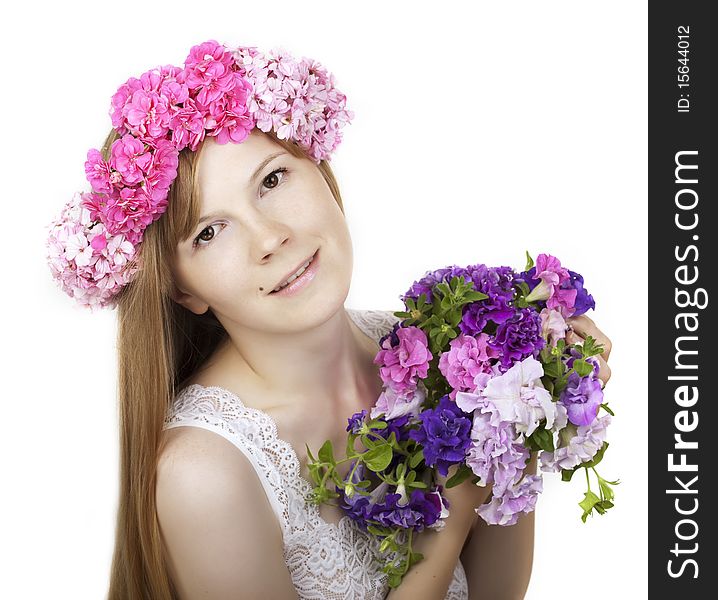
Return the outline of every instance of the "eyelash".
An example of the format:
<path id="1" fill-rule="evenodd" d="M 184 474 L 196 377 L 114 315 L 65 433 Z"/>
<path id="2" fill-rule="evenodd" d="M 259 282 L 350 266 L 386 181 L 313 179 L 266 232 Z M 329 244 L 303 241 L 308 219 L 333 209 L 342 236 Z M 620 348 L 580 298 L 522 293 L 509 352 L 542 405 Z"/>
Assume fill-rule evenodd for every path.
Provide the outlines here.
<path id="1" fill-rule="evenodd" d="M 201 249 L 208 246 L 212 241 L 200 243 L 200 237 L 205 230 L 215 227 L 216 224 L 211 224 L 203 229 L 194 239 L 192 243 L 192 249 Z M 277 173 L 285 173 L 289 170 L 284 167 L 279 167 L 271 172 L 263 178 L 262 183 L 270 176 Z M 280 181 L 274 188 L 270 188 L 270 191 L 275 189 L 280 186 L 283 181 L 284 181 L 285 177 L 282 177 Z"/>

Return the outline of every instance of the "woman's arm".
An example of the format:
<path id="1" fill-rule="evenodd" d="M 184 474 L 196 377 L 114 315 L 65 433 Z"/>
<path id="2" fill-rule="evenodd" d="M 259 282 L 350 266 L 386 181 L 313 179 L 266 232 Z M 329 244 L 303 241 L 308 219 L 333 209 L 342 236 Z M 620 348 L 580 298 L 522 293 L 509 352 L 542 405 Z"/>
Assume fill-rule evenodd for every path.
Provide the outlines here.
<path id="1" fill-rule="evenodd" d="M 467 576 L 470 600 L 520 600 L 524 598 L 530 579 L 533 559 L 534 539 L 534 512 L 520 515 L 516 524 L 511 526 L 488 525 L 481 517 L 477 517 L 474 527 L 461 553 L 461 560 Z M 537 465 L 537 453 L 533 452 L 526 469 L 526 474 L 535 474 Z"/>
<path id="2" fill-rule="evenodd" d="M 449 503 L 449 514 L 441 531 L 425 529 L 414 537 L 411 550 L 423 553 L 424 558 L 409 569 L 398 588 L 391 590 L 385 600 L 432 600 L 445 598 L 452 581 L 454 571 L 459 560 L 459 556 L 474 523 L 476 515 L 474 508 L 484 503 L 490 492 L 492 486 L 478 487 L 467 480 L 452 488 L 445 488 L 445 482 L 456 473 L 456 464 L 450 468 L 446 478 L 437 473 L 436 480 L 444 488 L 443 495 Z"/>
<path id="3" fill-rule="evenodd" d="M 462 547 L 470 528 L 470 524 L 465 524 L 462 531 L 458 527 L 449 528 L 451 516 L 446 519 L 446 524 L 443 530 L 437 531 L 427 529 L 415 535 L 411 550 L 423 553 L 424 558 L 409 569 L 398 588 L 391 589 L 385 600 L 443 599 L 449 589 Z"/>

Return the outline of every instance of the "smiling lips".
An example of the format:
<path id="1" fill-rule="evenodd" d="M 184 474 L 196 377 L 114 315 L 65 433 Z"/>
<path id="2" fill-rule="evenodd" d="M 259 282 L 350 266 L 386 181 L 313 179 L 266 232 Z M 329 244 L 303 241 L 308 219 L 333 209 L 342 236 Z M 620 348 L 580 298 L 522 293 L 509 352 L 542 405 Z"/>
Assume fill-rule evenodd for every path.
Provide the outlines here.
<path id="1" fill-rule="evenodd" d="M 291 283 L 303 273 L 312 261 L 316 253 L 316 251 L 311 257 L 306 260 L 294 271 L 281 283 L 276 286 L 273 290 L 274 293 L 285 287 Z"/>

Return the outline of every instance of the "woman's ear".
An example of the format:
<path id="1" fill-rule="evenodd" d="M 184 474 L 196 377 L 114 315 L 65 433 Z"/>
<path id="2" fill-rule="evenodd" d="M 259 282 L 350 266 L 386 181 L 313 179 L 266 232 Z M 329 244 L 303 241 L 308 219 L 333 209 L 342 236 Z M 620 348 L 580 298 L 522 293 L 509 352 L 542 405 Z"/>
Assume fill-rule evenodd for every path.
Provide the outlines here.
<path id="1" fill-rule="evenodd" d="M 173 282 L 172 287 L 171 297 L 173 301 L 183 306 L 195 314 L 200 315 L 206 313 L 210 306 L 199 298 L 179 289 Z"/>

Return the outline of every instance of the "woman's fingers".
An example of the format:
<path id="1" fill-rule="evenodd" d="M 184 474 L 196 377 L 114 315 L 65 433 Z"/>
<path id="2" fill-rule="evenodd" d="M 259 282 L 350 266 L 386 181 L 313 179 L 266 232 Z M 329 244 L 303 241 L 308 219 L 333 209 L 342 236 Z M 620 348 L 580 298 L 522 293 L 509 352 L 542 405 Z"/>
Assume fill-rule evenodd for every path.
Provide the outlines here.
<path id="1" fill-rule="evenodd" d="M 603 389 L 611 376 L 611 369 L 603 357 L 605 354 L 603 355 L 598 355 L 595 357 L 599 363 L 599 371 L 597 377 L 601 380 Z M 577 335 L 575 331 L 568 331 L 566 335 L 566 343 L 571 344 L 581 344 L 585 341 L 581 336 Z"/>
<path id="2" fill-rule="evenodd" d="M 590 334 L 599 344 L 603 346 L 604 351 L 601 355 L 606 362 L 608 361 L 612 346 L 610 339 L 597 327 L 593 320 L 584 314 L 576 317 L 570 317 L 566 320 L 567 324 L 571 326 L 576 333 L 584 339 Z"/>

